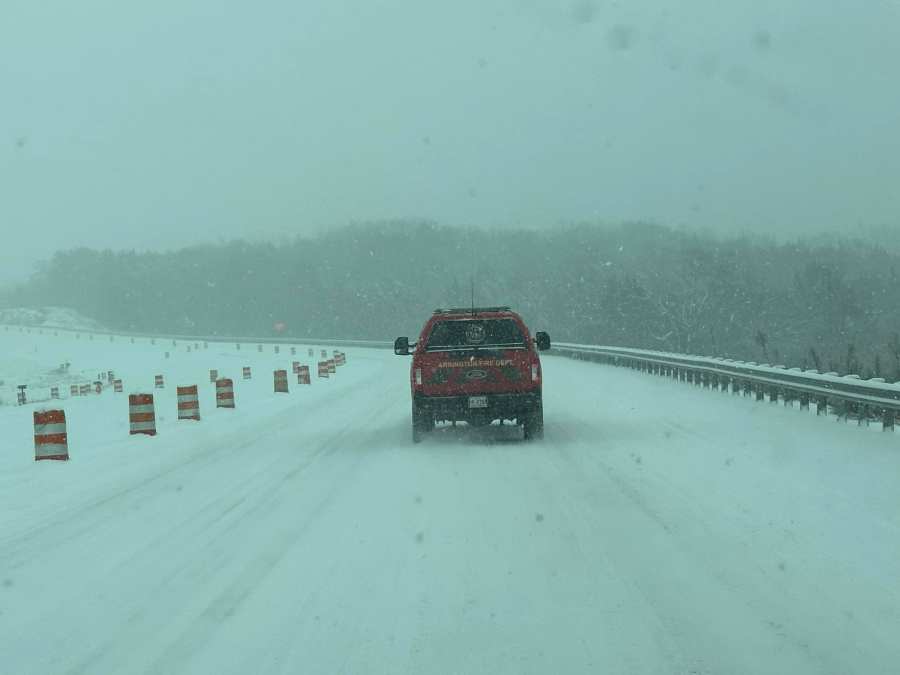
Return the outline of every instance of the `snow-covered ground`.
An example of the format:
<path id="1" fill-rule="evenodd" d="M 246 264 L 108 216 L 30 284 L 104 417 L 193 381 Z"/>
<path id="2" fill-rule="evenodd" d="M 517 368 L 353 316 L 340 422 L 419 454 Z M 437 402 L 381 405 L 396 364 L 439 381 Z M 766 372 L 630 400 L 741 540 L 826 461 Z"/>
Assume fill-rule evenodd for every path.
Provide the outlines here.
<path id="1" fill-rule="evenodd" d="M 18 675 L 68 673 L 706 673 L 895 673 L 900 671 L 900 437 L 619 369 L 551 357 L 545 359 L 546 441 L 523 445 L 515 429 L 442 429 L 419 447 L 409 443 L 408 361 L 386 352 L 347 348 L 348 363 L 332 380 L 273 394 L 272 369 L 290 366 L 291 355 L 221 344 L 188 354 L 184 343 L 54 337 L 0 332 L 0 368 L 46 372 L 68 360 L 75 375 L 114 369 L 129 390 L 155 392 L 159 437 L 128 437 L 126 394 L 66 400 L 71 462 L 33 462 L 31 406 L 0 406 L 0 672 Z M 200 384 L 202 422 L 175 420 L 174 385 Z M 237 409 L 215 410 L 209 367 L 235 379 Z M 167 376 L 164 392 L 151 388 L 156 373 Z M 255 368 L 251 383 L 239 379 L 243 364 Z M 313 365 L 302 346 L 297 360 Z"/>
<path id="2" fill-rule="evenodd" d="M 43 307 L 39 308 L 14 308 L 0 309 L 0 324 L 11 324 L 25 326 L 49 326 L 81 330 L 103 330 L 103 326 L 94 320 L 83 316 L 73 309 L 61 307 Z"/>

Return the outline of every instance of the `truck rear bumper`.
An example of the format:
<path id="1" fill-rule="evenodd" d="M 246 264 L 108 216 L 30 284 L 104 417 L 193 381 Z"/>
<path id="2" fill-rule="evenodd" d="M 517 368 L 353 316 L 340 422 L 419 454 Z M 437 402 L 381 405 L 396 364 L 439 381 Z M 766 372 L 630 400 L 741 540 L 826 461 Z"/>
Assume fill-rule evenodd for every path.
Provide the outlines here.
<path id="1" fill-rule="evenodd" d="M 416 393 L 413 398 L 414 406 L 424 415 L 430 416 L 436 421 L 489 421 L 499 419 L 521 419 L 541 408 L 542 402 L 541 391 L 495 394 L 479 394 L 456 396 L 427 396 Z M 472 397 L 484 397 L 487 403 L 487 407 L 471 408 L 469 404 Z"/>

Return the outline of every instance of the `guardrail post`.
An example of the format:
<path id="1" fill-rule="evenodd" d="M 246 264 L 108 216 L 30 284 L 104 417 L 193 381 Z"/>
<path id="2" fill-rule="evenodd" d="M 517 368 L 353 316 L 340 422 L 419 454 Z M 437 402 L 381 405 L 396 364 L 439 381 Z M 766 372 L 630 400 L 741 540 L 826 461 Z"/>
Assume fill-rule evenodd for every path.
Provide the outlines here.
<path id="1" fill-rule="evenodd" d="M 801 410 L 809 411 L 810 407 L 810 398 L 809 394 L 805 392 L 801 392 L 799 397 Z"/>
<path id="2" fill-rule="evenodd" d="M 858 426 L 869 426 L 870 406 L 866 404 L 858 404 L 857 408 L 858 412 Z"/>
<path id="3" fill-rule="evenodd" d="M 776 404 L 779 402 L 779 394 L 777 386 L 771 386 L 769 392 L 769 402 Z"/>
<path id="4" fill-rule="evenodd" d="M 841 400 L 840 402 L 843 406 L 843 419 L 845 423 L 848 422 L 853 410 L 853 403 L 845 400 Z"/>
<path id="5" fill-rule="evenodd" d="M 895 425 L 895 412 L 893 409 L 885 408 L 882 412 L 883 431 L 888 432 L 893 432 Z"/>
<path id="6" fill-rule="evenodd" d="M 828 411 L 828 404 L 826 396 L 819 396 L 816 400 L 816 412 L 817 416 L 827 415 Z"/>

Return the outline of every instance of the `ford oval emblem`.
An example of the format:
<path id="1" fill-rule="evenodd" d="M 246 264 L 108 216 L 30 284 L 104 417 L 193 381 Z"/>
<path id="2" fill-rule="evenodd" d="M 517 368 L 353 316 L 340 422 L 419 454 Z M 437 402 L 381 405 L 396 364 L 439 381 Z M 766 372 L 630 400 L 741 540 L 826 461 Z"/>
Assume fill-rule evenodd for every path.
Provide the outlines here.
<path id="1" fill-rule="evenodd" d="M 481 380 L 487 378 L 487 372 L 483 370 L 477 369 L 473 369 L 466 372 L 465 377 L 470 380 Z"/>

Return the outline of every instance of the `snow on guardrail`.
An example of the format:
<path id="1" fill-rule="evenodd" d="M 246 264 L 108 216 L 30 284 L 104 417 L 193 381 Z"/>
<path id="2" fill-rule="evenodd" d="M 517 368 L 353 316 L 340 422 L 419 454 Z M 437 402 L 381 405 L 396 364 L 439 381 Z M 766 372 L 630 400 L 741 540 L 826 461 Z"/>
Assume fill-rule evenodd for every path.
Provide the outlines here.
<path id="1" fill-rule="evenodd" d="M 805 410 L 813 400 L 820 415 L 826 413 L 829 406 L 839 408 L 847 418 L 854 416 L 862 423 L 874 416 L 881 416 L 885 431 L 893 430 L 900 405 L 900 385 L 886 383 L 882 380 L 862 380 L 856 375 L 841 376 L 836 373 L 825 373 L 726 359 L 654 351 L 568 343 L 555 343 L 552 352 L 560 355 L 624 366 L 710 388 L 720 389 L 743 395 L 755 395 L 758 401 L 768 396 L 769 401 L 776 402 L 781 398 L 787 405 L 797 400 Z"/>

